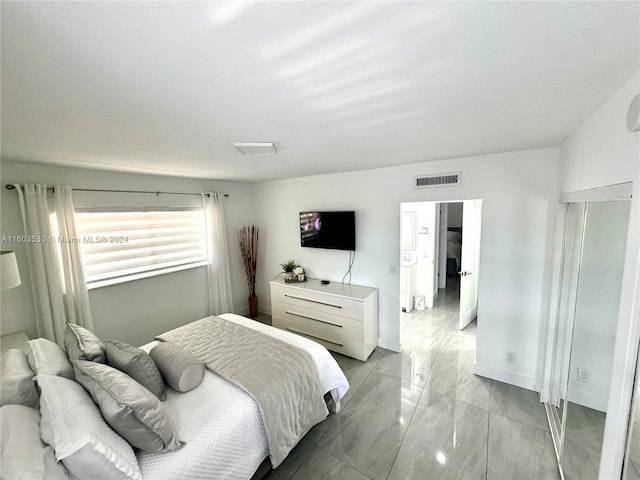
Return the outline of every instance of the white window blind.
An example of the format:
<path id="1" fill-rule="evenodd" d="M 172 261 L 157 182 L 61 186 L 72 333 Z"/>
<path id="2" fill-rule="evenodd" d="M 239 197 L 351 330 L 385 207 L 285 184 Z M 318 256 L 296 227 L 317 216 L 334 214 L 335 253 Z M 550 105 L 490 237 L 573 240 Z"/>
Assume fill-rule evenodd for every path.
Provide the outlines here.
<path id="1" fill-rule="evenodd" d="M 189 268 L 205 265 L 207 260 L 205 219 L 203 209 L 175 209 L 158 211 L 76 211 L 76 221 L 83 258 L 86 280 L 89 288 L 107 285 Z"/>

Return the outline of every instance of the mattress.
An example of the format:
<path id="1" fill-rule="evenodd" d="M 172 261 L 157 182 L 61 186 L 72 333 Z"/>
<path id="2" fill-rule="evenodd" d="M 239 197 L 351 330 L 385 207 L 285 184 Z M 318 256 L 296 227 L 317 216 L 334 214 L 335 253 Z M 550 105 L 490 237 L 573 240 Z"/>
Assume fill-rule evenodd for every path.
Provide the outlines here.
<path id="1" fill-rule="evenodd" d="M 268 455 L 268 442 L 258 405 L 248 394 L 216 374 L 207 370 L 202 384 L 191 392 L 179 393 L 167 388 L 166 408 L 176 422 L 178 438 L 186 442 L 186 446 L 177 451 L 162 453 L 138 452 L 138 459 L 144 479 L 188 480 L 247 479 L 251 477 L 260 464 Z M 303 337 L 271 327 L 235 314 L 224 314 L 220 317 L 274 337 L 304 350 L 310 355 L 317 370 L 323 392 L 332 394 L 331 410 L 338 411 L 340 407 L 340 400 L 347 392 L 349 384 L 335 360 L 322 345 Z M 148 351 L 159 342 L 155 341 L 140 348 Z"/>

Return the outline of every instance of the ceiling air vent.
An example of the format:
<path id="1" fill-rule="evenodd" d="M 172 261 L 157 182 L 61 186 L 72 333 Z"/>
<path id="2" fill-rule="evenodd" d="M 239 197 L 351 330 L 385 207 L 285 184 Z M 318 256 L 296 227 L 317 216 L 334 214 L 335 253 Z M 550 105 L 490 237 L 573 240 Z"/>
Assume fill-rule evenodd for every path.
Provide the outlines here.
<path id="1" fill-rule="evenodd" d="M 434 187 L 447 186 L 460 185 L 460 172 L 451 173 L 430 175 L 414 177 L 414 188 L 427 188 Z"/>

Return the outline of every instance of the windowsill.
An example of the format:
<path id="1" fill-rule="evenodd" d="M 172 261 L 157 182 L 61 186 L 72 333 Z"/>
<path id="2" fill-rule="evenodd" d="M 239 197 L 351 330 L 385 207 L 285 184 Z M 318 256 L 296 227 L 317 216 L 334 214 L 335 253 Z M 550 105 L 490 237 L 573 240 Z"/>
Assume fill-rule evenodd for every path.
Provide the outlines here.
<path id="1" fill-rule="evenodd" d="M 88 290 L 91 290 L 109 286 L 128 282 L 143 279 L 176 272 L 206 266 L 208 262 L 205 261 L 192 264 L 170 267 L 158 270 L 155 270 L 127 276 L 101 280 L 89 283 L 87 285 Z"/>

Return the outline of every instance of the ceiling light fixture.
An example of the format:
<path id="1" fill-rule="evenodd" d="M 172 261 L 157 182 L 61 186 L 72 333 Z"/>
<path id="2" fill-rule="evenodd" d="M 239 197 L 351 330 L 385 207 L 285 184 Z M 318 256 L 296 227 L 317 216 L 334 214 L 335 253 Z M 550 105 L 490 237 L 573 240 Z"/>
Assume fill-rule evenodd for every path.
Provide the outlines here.
<path id="1" fill-rule="evenodd" d="M 238 150 L 244 155 L 257 154 L 271 154 L 273 155 L 277 153 L 276 145 L 272 142 L 234 142 L 234 147 Z"/>

